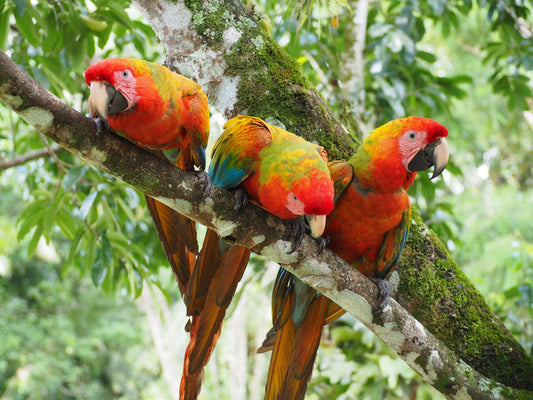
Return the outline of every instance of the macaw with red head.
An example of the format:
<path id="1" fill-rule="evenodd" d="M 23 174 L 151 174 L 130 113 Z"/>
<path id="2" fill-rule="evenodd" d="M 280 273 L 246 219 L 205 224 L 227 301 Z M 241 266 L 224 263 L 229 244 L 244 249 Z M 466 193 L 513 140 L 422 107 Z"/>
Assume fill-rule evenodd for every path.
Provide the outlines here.
<path id="1" fill-rule="evenodd" d="M 327 218 L 324 237 L 330 239 L 327 247 L 378 284 L 382 296 L 380 310 L 388 304 L 388 286 L 385 279 L 395 266 L 408 236 L 411 214 L 411 208 L 407 190 L 419 172 L 434 166 L 433 179 L 441 174 L 448 161 L 447 131 L 445 127 L 429 118 L 409 117 L 391 121 L 373 131 L 362 143 L 355 154 L 347 162 L 339 161 L 330 163 L 329 167 L 335 188 L 335 207 Z M 320 340 L 323 325 L 332 321 L 344 313 L 343 309 L 281 268 L 274 287 L 273 298 L 273 327 L 259 351 L 273 350 L 266 389 L 266 400 L 290 399 L 294 400 L 303 399 L 310 376 Z"/>

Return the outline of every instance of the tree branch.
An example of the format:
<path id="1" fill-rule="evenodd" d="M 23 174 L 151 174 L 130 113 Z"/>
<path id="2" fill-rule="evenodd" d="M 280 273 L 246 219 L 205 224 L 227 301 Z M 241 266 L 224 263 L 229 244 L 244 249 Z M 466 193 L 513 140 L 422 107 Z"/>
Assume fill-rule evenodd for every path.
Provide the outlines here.
<path id="1" fill-rule="evenodd" d="M 23 154 L 7 159 L 0 159 L 0 171 L 14 167 L 25 163 L 30 161 L 49 156 L 51 152 L 56 153 L 64 149 L 56 143 L 50 147 L 50 149 L 46 148 L 33 150 Z"/>
<path id="2" fill-rule="evenodd" d="M 159 200 L 192 219 L 213 229 L 227 240 L 250 248 L 257 253 L 283 265 L 298 277 L 339 304 L 367 326 L 429 383 L 451 398 L 472 398 L 497 399 L 502 397 L 527 398 L 531 393 L 509 388 L 486 378 L 465 363 L 428 331 L 402 307 L 393 300 L 377 318 L 371 312 L 378 306 L 376 286 L 357 271 L 328 250 L 317 256 L 319 247 L 314 239 L 306 236 L 297 252 L 287 254 L 293 245 L 290 222 L 284 221 L 251 204 L 237 216 L 233 216 L 233 197 L 229 192 L 213 187 L 209 196 L 204 197 L 205 182 L 196 174 L 184 172 L 115 134 L 104 134 L 97 136 L 95 123 L 62 102 L 43 88 L 0 51 L 0 100 L 43 134 L 96 167 L 115 176 L 141 191 Z"/>

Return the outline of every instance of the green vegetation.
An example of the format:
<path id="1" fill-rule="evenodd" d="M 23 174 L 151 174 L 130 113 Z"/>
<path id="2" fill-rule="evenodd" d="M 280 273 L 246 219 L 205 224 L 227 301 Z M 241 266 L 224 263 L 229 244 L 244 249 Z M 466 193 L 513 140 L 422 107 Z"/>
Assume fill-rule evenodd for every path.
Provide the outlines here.
<path id="1" fill-rule="evenodd" d="M 265 116 L 281 121 L 290 129 L 308 131 L 293 115 L 303 104 L 286 103 L 286 82 L 305 93 L 314 88 L 354 134 L 408 113 L 427 116 L 442 122 L 450 130 L 451 163 L 442 180 L 432 182 L 424 175 L 410 192 L 422 218 L 447 246 L 438 257 L 449 251 L 495 313 L 528 352 L 533 341 L 533 203 L 531 83 L 533 55 L 531 7 L 521 1 L 372 1 L 365 16 L 355 2 L 309 0 L 300 4 L 262 0 L 246 6 L 257 15 L 266 31 L 257 28 L 257 39 L 252 43 L 237 42 L 227 57 L 228 72 L 255 71 L 248 76 L 256 91 L 239 90 L 239 110 L 272 110 Z M 140 194 L 87 165 L 63 150 L 55 154 L 0 171 L 0 398 L 7 400 L 33 398 L 68 399 L 80 398 L 123 399 L 173 398 L 179 381 L 176 375 L 170 390 L 164 376 L 170 365 L 178 371 L 187 337 L 184 320 L 171 327 L 168 341 L 179 355 L 165 361 L 155 349 L 159 337 L 136 301 L 144 286 L 164 295 L 151 313 L 168 322 L 177 314 L 166 315 L 167 301 L 179 308 L 181 302 Z M 0 47 L 48 89 L 78 109 L 84 111 L 87 92 L 82 74 L 93 57 L 132 56 L 162 62 L 162 50 L 150 28 L 126 0 L 108 2 L 104 0 L 61 2 L 0 0 Z M 443 398 L 352 317 L 345 316 L 327 328 L 308 393 L 308 399 L 438 399 Z M 261 398 L 268 355 L 254 354 L 269 326 L 269 295 L 275 269 L 258 259 L 246 274 L 244 284 L 227 324 L 206 375 L 204 398 Z M 438 280 L 464 308 L 454 332 L 439 332 L 438 317 L 431 329 L 444 336 L 457 336 L 457 345 L 483 371 L 483 343 L 505 342 L 505 338 L 488 337 L 480 321 L 478 342 L 461 342 L 461 322 L 468 318 L 472 291 L 467 287 L 456 287 L 455 277 L 442 270 Z M 0 106 L 0 163 L 41 147 L 46 140 Z M 195 18 L 198 31 L 219 45 L 222 39 L 214 24 L 239 24 L 223 14 L 230 1 L 210 1 Z M 360 49 L 364 64 L 355 59 L 356 17 L 366 17 L 367 30 Z M 336 158 L 349 150 L 329 141 L 325 131 L 311 133 Z M 270 40 L 279 42 L 290 56 L 282 72 L 270 58 L 281 56 Z M 280 78 L 277 92 L 261 93 L 266 79 L 273 73 Z M 435 314 L 446 312 L 446 298 L 434 298 Z M 509 376 L 522 367 L 509 362 L 510 369 L 500 373 Z M 402 257 L 426 258 L 413 248 Z M 306 80 L 294 80 L 293 71 L 303 70 Z M 417 292 L 408 300 L 416 316 Z M 419 288 L 426 296 L 432 289 L 421 282 Z M 421 266 L 416 279 L 429 270 Z M 194 11 L 199 2 L 186 2 Z M 235 348 L 236 335 L 243 346 Z"/>

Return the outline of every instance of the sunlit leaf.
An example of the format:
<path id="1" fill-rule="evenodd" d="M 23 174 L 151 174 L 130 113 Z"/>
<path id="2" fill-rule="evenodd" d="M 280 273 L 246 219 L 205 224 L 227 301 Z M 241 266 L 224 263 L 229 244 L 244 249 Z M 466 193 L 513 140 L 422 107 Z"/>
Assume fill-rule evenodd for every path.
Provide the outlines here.
<path id="1" fill-rule="evenodd" d="M 35 230 L 28 244 L 27 253 L 29 258 L 33 256 L 35 252 L 40 238 L 41 238 L 43 231 L 42 225 L 40 224 L 38 225 L 37 225 Z"/>
<path id="2" fill-rule="evenodd" d="M 97 191 L 93 191 L 85 198 L 80 207 L 79 213 L 80 219 L 84 220 L 93 206 L 95 200 L 98 194 L 98 192 Z"/>

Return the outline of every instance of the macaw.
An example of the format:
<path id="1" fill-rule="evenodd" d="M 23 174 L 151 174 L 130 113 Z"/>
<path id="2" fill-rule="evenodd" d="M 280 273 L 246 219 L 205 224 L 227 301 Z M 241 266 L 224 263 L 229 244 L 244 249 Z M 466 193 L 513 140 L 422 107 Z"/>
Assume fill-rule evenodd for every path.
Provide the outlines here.
<path id="1" fill-rule="evenodd" d="M 442 173 L 448 161 L 447 131 L 445 127 L 429 118 L 409 117 L 391 121 L 371 132 L 348 162 L 331 162 L 329 167 L 335 188 L 335 208 L 328 216 L 323 236 L 330 239 L 327 247 L 378 284 L 382 298 L 381 311 L 388 301 L 388 286 L 384 280 L 395 266 L 408 236 L 411 212 L 407 190 L 414 180 L 418 171 L 422 171 L 434 166 L 433 179 Z M 273 350 L 269 371 L 265 399 L 270 400 L 288 399 L 293 400 L 303 399 L 310 376 L 321 336 L 323 326 L 343 314 L 343 309 L 281 268 L 273 292 L 273 327 L 259 351 Z"/>
<path id="2" fill-rule="evenodd" d="M 299 137 L 280 128 L 270 125 L 258 118 L 246 116 L 238 116 L 228 121 L 221 136 L 215 145 L 209 170 L 209 174 L 214 185 L 230 190 L 240 188 L 244 190 L 247 197 L 271 213 L 283 219 L 303 218 L 312 236 L 319 239 L 324 229 L 326 216 L 333 208 L 334 188 L 327 166 L 327 159 L 322 147 L 310 143 Z M 223 318 L 243 273 L 251 251 L 241 246 L 224 244 L 213 230 L 208 231 L 190 281 L 188 293 L 191 299 L 187 301 L 188 313 L 192 315 L 191 340 L 188 347 L 180 391 L 180 399 L 196 399 L 199 391 L 204 367 L 209 358 L 220 333 Z M 297 236 L 304 232 L 297 228 Z"/>
<path id="3" fill-rule="evenodd" d="M 179 152 L 172 164 L 184 170 L 205 169 L 205 152 L 209 131 L 209 112 L 207 98 L 198 84 L 155 63 L 131 58 L 112 58 L 103 60 L 90 66 L 85 73 L 85 80 L 91 91 L 88 101 L 88 110 L 92 117 L 96 117 L 100 127 L 107 124 L 113 131 L 124 136 L 134 143 L 151 150 L 161 158 L 165 158 L 161 150 L 173 149 Z M 186 296 L 186 290 L 198 251 L 195 223 L 163 204 L 145 195 L 147 205 L 155 224 L 158 234 L 177 280 L 182 296 Z"/>

